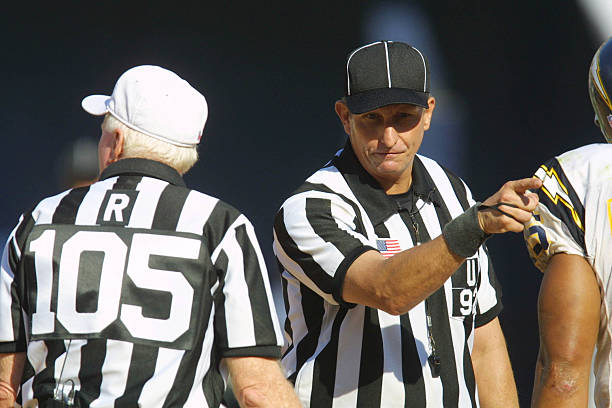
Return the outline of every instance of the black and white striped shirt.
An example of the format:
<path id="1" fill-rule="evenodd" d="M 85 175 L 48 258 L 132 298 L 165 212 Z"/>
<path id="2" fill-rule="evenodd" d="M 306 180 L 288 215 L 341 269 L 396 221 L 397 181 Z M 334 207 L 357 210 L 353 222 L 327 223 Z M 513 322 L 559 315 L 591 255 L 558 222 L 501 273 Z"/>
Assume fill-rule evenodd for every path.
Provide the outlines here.
<path id="1" fill-rule="evenodd" d="M 27 351 L 27 362 L 19 399 L 24 405 L 35 397 L 42 403 L 55 397 L 65 401 L 73 399 L 82 407 L 175 407 L 180 406 L 219 407 L 225 386 L 226 366 L 220 361 L 225 357 L 257 356 L 279 358 L 283 339 L 274 308 L 264 261 L 251 223 L 234 208 L 212 197 L 187 188 L 177 172 L 164 164 L 144 159 L 122 159 L 105 169 L 100 181 L 89 187 L 73 189 L 41 201 L 31 212 L 24 215 L 10 237 L 3 253 L 0 280 L 0 353 Z"/>
<path id="2" fill-rule="evenodd" d="M 359 255 L 374 248 L 387 257 L 440 235 L 443 226 L 474 203 L 469 190 L 463 181 L 430 159 L 417 155 L 413 166 L 411 194 L 398 197 L 388 196 L 361 166 L 349 144 L 330 163 L 310 177 L 282 206 L 275 219 L 274 232 L 274 250 L 281 267 L 286 311 L 285 331 L 290 341 L 282 360 L 303 405 L 311 407 L 478 407 L 477 392 L 470 355 L 474 339 L 474 329 L 493 320 L 501 310 L 500 292 L 485 246 L 481 247 L 475 256 L 466 260 L 441 288 L 406 314 L 394 316 L 373 308 L 346 303 L 342 298 L 342 286 L 347 269 Z M 425 319 L 429 313 L 432 321 L 431 332 L 440 362 L 439 376 L 434 376 L 427 360 L 432 351 Z M 406 198 L 414 197 L 413 203 L 402 201 Z"/>

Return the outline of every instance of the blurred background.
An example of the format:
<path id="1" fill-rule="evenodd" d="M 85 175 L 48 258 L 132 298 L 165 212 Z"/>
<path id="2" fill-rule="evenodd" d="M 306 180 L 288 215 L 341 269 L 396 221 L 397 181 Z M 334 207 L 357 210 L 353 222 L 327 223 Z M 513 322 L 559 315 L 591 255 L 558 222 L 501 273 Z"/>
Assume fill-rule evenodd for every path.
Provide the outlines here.
<path id="1" fill-rule="evenodd" d="M 278 273 L 271 249 L 272 218 L 285 197 L 343 146 L 345 138 L 332 106 L 342 94 L 346 53 L 361 44 L 382 39 L 406 41 L 427 54 L 432 70 L 432 93 L 438 98 L 435 113 L 421 153 L 438 160 L 463 178 L 481 201 L 498 189 L 506 180 L 530 176 L 543 161 L 568 149 L 603 140 L 595 126 L 587 92 L 587 70 L 597 46 L 612 33 L 612 4 L 609 0 L 557 1 L 451 1 L 205 2 L 108 1 L 102 2 L 80 1 L 38 2 L 4 5 L 0 19 L 3 95 L 0 122 L 4 156 L 1 165 L 4 176 L 0 196 L 0 235 L 7 236 L 20 215 L 44 196 L 55 194 L 74 181 L 70 174 L 95 171 L 95 155 L 90 154 L 98 139 L 100 121 L 81 110 L 80 100 L 91 93 L 110 94 L 118 76 L 130 67 L 143 64 L 161 65 L 178 73 L 206 96 L 210 111 L 200 150 L 201 160 L 185 178 L 190 186 L 221 198 L 242 210 L 254 222 L 274 286 L 278 289 Z M 540 274 L 530 263 L 520 235 L 508 234 L 488 241 L 498 276 L 503 285 L 505 309 L 501 317 L 515 371 L 521 404 L 526 407 L 530 398 L 538 346 L 536 308 Z"/>

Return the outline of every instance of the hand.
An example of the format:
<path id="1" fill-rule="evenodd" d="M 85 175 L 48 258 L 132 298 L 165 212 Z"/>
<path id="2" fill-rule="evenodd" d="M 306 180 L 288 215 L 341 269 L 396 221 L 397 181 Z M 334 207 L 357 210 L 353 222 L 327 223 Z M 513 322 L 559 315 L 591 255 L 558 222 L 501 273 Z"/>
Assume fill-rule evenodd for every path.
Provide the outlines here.
<path id="1" fill-rule="evenodd" d="M 495 208 L 488 208 L 478 212 L 479 223 L 482 230 L 487 233 L 491 234 L 498 233 L 503 233 L 508 231 L 519 232 L 523 231 L 524 225 L 531 217 L 532 213 L 539 201 L 537 194 L 528 190 L 531 189 L 538 189 L 543 185 L 540 179 L 534 177 L 511 181 L 504 184 L 501 189 L 482 203 L 485 206 L 491 207 L 498 206 L 499 210 Z"/>

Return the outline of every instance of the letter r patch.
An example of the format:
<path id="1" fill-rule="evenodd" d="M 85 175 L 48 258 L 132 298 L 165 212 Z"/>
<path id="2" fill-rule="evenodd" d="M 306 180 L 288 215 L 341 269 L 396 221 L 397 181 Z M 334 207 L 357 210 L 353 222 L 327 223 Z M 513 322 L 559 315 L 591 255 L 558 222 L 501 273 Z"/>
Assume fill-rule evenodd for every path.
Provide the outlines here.
<path id="1" fill-rule="evenodd" d="M 134 190 L 108 190 L 106 194 L 99 211 L 97 222 L 100 225 L 126 225 L 129 221 L 134 204 L 138 195 L 138 191 Z"/>

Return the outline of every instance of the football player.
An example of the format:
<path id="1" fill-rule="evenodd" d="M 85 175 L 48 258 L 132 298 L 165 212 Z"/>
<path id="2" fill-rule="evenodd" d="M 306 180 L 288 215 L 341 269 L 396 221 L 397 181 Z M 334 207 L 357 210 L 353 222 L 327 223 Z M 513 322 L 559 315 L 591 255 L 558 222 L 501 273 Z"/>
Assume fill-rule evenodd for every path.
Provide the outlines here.
<path id="1" fill-rule="evenodd" d="M 538 303 L 540 346 L 536 369 L 532 403 L 532 407 L 586 407 L 588 403 L 589 380 L 594 349 L 597 345 L 594 362 L 595 386 L 595 402 L 597 407 L 610 407 L 612 383 L 611 370 L 611 350 L 612 326 L 609 317 L 612 298 L 612 144 L 591 144 L 562 154 L 546 162 L 534 174 L 544 182 L 539 192 L 540 202 L 525 230 L 525 238 L 530 255 L 536 266 L 544 273 Z M 596 122 L 608 143 L 612 142 L 612 39 L 608 39 L 597 51 L 590 66 L 588 84 Z"/>

